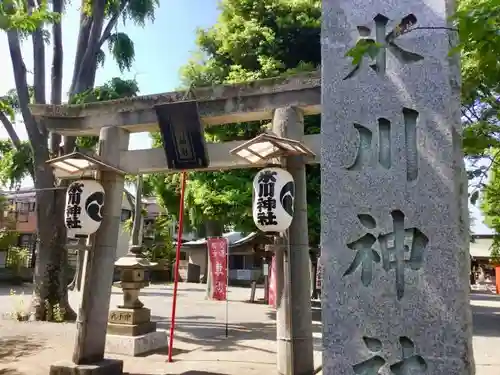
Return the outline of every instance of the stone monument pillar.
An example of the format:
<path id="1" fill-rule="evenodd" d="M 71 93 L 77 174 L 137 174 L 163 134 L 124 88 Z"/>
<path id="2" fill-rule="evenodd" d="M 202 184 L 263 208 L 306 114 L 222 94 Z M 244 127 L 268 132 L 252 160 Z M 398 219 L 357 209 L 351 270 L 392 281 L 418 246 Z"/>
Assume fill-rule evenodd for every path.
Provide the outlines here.
<path id="1" fill-rule="evenodd" d="M 323 374 L 440 375 L 445 374 L 464 375 L 475 374 L 471 343 L 471 316 L 469 304 L 468 253 L 468 221 L 464 197 L 467 191 L 460 137 L 459 69 L 456 59 L 448 55 L 455 36 L 447 20 L 454 10 L 452 0 L 382 0 L 378 1 L 352 0 L 323 0 L 322 27 L 322 245 L 321 260 L 324 266 L 322 309 L 323 319 Z M 358 38 L 366 38 L 373 58 L 365 57 L 358 66 L 345 53 L 356 45 Z"/>
<path id="2" fill-rule="evenodd" d="M 106 351 L 111 353 L 135 356 L 154 351 L 158 349 L 167 347 L 167 335 L 165 330 L 156 330 L 156 323 L 151 321 L 151 312 L 139 299 L 140 289 L 150 285 L 146 278 L 145 271 L 154 265 L 142 256 L 141 246 L 137 245 L 132 245 L 127 255 L 119 259 L 115 264 L 121 271 L 121 280 L 120 285 L 123 291 L 123 304 L 110 311 L 107 329 L 106 344 Z"/>
<path id="3" fill-rule="evenodd" d="M 295 183 L 294 217 L 290 227 L 285 236 L 276 240 L 276 248 L 277 293 L 278 299 L 277 308 L 278 374 L 299 375 L 312 374 L 314 370 L 312 332 L 312 322 L 310 290 L 309 247 L 307 211 L 306 180 L 305 163 L 303 156 L 288 156 L 286 160 L 286 169 L 293 176 Z M 304 120 L 301 110 L 293 107 L 284 107 L 275 110 L 273 121 L 273 132 L 279 136 L 301 141 L 304 134 Z"/>

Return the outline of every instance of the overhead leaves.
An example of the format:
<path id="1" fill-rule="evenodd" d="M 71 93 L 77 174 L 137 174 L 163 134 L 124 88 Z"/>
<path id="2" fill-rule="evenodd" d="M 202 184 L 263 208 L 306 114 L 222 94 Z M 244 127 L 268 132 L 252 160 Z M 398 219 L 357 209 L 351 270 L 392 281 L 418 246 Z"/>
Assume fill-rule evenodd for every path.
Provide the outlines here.
<path id="1" fill-rule="evenodd" d="M 119 68 L 122 71 L 126 70 L 131 68 L 135 57 L 134 44 L 127 34 L 123 32 L 116 32 L 118 33 L 111 34 L 108 40 L 108 46 L 110 51 L 115 58 Z"/>
<path id="2" fill-rule="evenodd" d="M 14 146 L 10 140 L 0 140 L 0 183 L 5 186 L 9 186 L 11 188 L 20 184 L 22 180 L 29 176 L 29 166 L 33 165 L 32 149 L 29 142 L 22 142 L 20 148 L 18 149 Z"/>
<path id="3" fill-rule="evenodd" d="M 60 21 L 60 14 L 48 10 L 48 1 L 41 1 L 39 6 L 32 10 L 28 11 L 27 2 L 20 0 L 2 0 L 0 3 L 0 29 L 6 31 L 14 29 L 19 31 L 32 32 L 45 23 L 52 23 Z"/>
<path id="4" fill-rule="evenodd" d="M 135 97 L 139 91 L 139 88 L 136 80 L 126 80 L 116 77 L 102 85 L 85 91 L 72 97 L 70 104 L 81 104 L 112 100 L 128 97 Z M 77 137 L 77 147 L 84 149 L 94 149 L 98 142 L 98 137 L 96 136 Z"/>
<path id="5" fill-rule="evenodd" d="M 320 48 L 321 4 L 320 0 L 223 0 L 220 5 L 221 15 L 213 27 L 198 31 L 198 43 L 199 50 L 181 71 L 181 78 L 185 87 L 252 81 L 253 80 L 315 70 L 321 63 Z M 191 226 L 201 231 L 203 222 L 214 220 L 226 225 L 226 229 L 252 231 L 256 229 L 251 216 L 252 182 L 255 170 L 240 170 L 189 173 L 186 194 L 186 211 Z M 319 244 L 320 221 L 320 166 L 307 166 L 307 191 L 310 244 Z M 206 128 L 205 136 L 212 142 L 251 139 L 268 127 L 269 121 L 225 125 Z M 179 199 L 178 192 L 179 184 L 177 175 L 155 174 L 147 179 L 162 205 L 171 213 L 177 213 Z M 320 116 L 305 117 L 306 134 L 318 133 L 320 128 Z M 153 135 L 154 143 L 161 146 L 159 135 Z"/>

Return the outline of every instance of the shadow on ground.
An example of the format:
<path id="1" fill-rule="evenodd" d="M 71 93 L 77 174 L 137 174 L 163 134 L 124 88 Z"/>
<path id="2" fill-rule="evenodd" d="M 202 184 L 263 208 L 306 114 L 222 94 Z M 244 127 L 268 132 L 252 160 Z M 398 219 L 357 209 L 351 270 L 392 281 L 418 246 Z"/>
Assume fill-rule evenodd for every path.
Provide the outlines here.
<path id="1" fill-rule="evenodd" d="M 5 368 L 7 369 L 0 369 L 0 375 L 28 375 L 25 373 L 19 372 L 18 370 L 10 368 Z"/>
<path id="2" fill-rule="evenodd" d="M 275 353 L 275 351 L 251 346 L 247 343 L 253 340 L 276 341 L 276 337 L 275 312 L 269 311 L 267 314 L 274 322 L 242 322 L 238 324 L 228 323 L 227 328 L 228 335 L 226 338 L 226 323 L 214 321 L 214 317 L 202 316 L 188 316 L 176 320 L 175 330 L 179 333 L 180 339 L 183 342 L 194 345 L 197 347 L 203 347 L 203 351 L 234 351 L 251 348 L 260 351 L 270 353 Z M 156 321 L 159 329 L 170 329 L 170 320 L 157 316 L 153 316 L 152 320 Z M 322 345 L 321 339 L 314 338 L 314 346 L 315 350 L 320 350 Z M 313 325 L 313 332 L 317 333 L 321 331 L 320 325 Z"/>
<path id="3" fill-rule="evenodd" d="M 142 297 L 167 297 L 171 298 L 173 294 L 170 290 L 166 290 L 164 291 L 143 289 L 140 293 L 141 298 Z M 123 292 L 120 288 L 114 287 L 112 289 L 112 294 L 118 295 L 122 295 L 124 293 Z M 178 291 L 176 295 L 181 296 L 187 294 L 182 291 Z"/>
<path id="4" fill-rule="evenodd" d="M 242 341 L 259 340 L 270 340 L 274 341 L 276 337 L 275 323 L 242 322 L 236 325 L 231 323 L 227 325 L 227 338 L 226 335 L 226 323 L 213 321 L 214 317 L 192 316 L 176 320 L 175 330 L 179 334 L 181 341 L 199 347 L 203 347 L 203 351 L 236 351 L 246 347 Z M 161 329 L 170 329 L 170 321 L 162 317 L 155 316 L 152 320 L 157 321 L 157 327 Z M 264 349 L 256 349 L 259 350 L 268 351 Z"/>
<path id="5" fill-rule="evenodd" d="M 181 373 L 180 375 L 224 375 L 218 372 L 213 372 L 201 371 L 192 370 Z M 124 373 L 123 375 L 147 375 L 149 374 L 140 373 L 142 374 L 125 372 Z M 13 373 L 6 373 L 6 375 L 23 375 L 25 374 Z M 1 371 L 0 374 L 1 375 L 2 375 Z"/>
<path id="6" fill-rule="evenodd" d="M 322 314 L 321 308 L 313 307 L 311 310 L 312 317 L 312 321 L 321 323 L 322 322 L 322 318 L 321 314 Z M 275 311 L 269 310 L 271 311 L 267 311 L 266 314 L 269 318 L 275 321 L 276 319 L 276 311 Z"/>
<path id="7" fill-rule="evenodd" d="M 10 337 L 6 337 L 0 338 L 0 364 L 10 364 L 16 361 L 22 357 L 27 356 L 34 354 L 44 348 L 44 341 L 37 337 L 14 336 Z"/>

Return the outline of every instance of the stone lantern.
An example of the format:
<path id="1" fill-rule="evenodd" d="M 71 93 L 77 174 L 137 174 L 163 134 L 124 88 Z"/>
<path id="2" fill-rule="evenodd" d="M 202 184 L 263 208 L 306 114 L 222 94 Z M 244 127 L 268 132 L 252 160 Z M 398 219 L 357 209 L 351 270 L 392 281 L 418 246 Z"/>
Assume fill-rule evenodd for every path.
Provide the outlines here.
<path id="1" fill-rule="evenodd" d="M 152 263 L 146 258 L 142 257 L 142 249 L 140 245 L 132 245 L 127 256 L 120 258 L 115 262 L 115 266 L 120 270 L 120 285 L 123 291 L 123 304 L 118 308 L 138 309 L 143 307 L 143 303 L 139 299 L 140 288 L 141 289 L 148 286 L 149 282 L 146 278 L 146 271 L 157 263 Z"/>
<path id="2" fill-rule="evenodd" d="M 106 349 L 109 353 L 123 354 L 135 356 L 162 348 L 167 347 L 167 336 L 166 331 L 156 330 L 156 323 L 151 321 L 151 313 L 150 309 L 146 308 L 139 298 L 140 290 L 150 284 L 146 277 L 146 271 L 156 264 L 143 257 L 141 245 L 131 245 L 128 254 L 115 262 L 115 266 L 120 270 L 120 285 L 123 291 L 123 303 L 116 308 L 110 311 L 109 315 L 107 332 Z"/>

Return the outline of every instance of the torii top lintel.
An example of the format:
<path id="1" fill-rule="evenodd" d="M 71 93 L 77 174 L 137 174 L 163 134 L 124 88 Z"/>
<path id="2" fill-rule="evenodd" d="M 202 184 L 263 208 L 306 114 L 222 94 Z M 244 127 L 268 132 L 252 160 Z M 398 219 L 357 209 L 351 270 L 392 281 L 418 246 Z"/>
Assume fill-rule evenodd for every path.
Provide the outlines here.
<path id="1" fill-rule="evenodd" d="M 193 89 L 191 100 L 197 100 L 201 120 L 205 126 L 219 125 L 231 123 L 271 119 L 274 109 L 287 106 L 293 106 L 300 107 L 306 115 L 320 113 L 321 91 L 321 77 L 319 71 L 287 77 L 281 77 L 236 84 L 202 87 Z M 153 132 L 158 130 L 156 113 L 154 109 L 155 105 L 185 100 L 186 91 L 179 91 L 167 93 L 141 96 L 110 101 L 90 103 L 81 105 L 45 105 L 35 104 L 30 107 L 35 118 L 43 118 L 48 129 L 63 135 L 98 135 L 101 128 L 109 126 L 117 126 L 125 128 L 131 132 Z"/>

